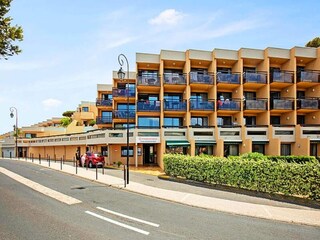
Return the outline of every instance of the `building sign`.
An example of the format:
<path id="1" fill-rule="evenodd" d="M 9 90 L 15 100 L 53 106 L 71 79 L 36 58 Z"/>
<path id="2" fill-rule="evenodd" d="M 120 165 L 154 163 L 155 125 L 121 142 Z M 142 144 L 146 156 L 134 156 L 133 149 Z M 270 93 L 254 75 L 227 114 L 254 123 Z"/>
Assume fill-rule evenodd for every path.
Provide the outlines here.
<path id="1" fill-rule="evenodd" d="M 137 143 L 160 143 L 160 137 L 137 137 L 136 140 Z"/>

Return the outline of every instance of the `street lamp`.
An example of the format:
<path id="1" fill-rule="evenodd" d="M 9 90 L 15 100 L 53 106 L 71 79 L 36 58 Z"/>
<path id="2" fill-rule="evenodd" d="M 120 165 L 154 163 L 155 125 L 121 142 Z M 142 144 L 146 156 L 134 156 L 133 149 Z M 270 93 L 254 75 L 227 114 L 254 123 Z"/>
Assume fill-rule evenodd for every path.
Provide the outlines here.
<path id="1" fill-rule="evenodd" d="M 14 107 L 10 107 L 10 112 L 11 110 L 10 116 L 12 119 L 15 115 L 16 118 L 16 123 L 14 127 L 15 133 L 15 157 L 19 156 L 18 155 L 17 138 L 18 140 L 18 112 L 16 108 Z M 15 114 L 14 113 L 15 110 Z"/>
<path id="2" fill-rule="evenodd" d="M 124 54 L 120 54 L 118 57 L 118 61 L 120 65 L 120 68 L 118 72 L 118 77 L 119 79 L 124 80 L 125 76 L 125 72 L 123 71 L 122 67 L 124 64 L 124 60 L 126 61 L 127 69 L 127 85 L 126 89 L 127 99 L 127 116 L 126 114 L 127 120 L 127 168 L 125 173 L 124 171 L 124 179 L 128 185 L 129 183 L 129 64 L 127 59 L 125 55 Z"/>

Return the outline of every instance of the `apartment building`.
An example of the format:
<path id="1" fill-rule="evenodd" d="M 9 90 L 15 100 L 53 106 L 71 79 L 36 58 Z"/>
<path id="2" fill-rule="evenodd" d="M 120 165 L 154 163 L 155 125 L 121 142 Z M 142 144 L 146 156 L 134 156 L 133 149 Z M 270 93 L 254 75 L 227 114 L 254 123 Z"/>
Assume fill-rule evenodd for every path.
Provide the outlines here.
<path id="1" fill-rule="evenodd" d="M 83 152 L 89 150 L 102 152 L 109 163 L 126 161 L 126 139 L 127 117 L 129 118 L 130 165 L 156 164 L 163 167 L 163 154 L 169 152 L 194 155 L 205 154 L 220 156 L 237 155 L 249 152 L 259 152 L 270 155 L 320 155 L 320 48 L 295 47 L 291 49 L 268 48 L 263 50 L 243 48 L 239 50 L 214 49 L 213 51 L 188 50 L 184 52 L 163 50 L 158 54 L 136 53 L 136 72 L 130 72 L 129 79 L 122 80 L 118 78 L 117 72 L 113 72 L 113 80 L 111 85 L 97 84 L 97 113 L 96 123 L 99 129 L 95 131 L 78 133 L 73 135 L 43 139 L 34 139 L 28 143 L 30 153 L 39 154 L 62 154 L 67 157 L 72 157 L 77 149 Z M 129 112 L 126 111 L 129 103 Z"/>

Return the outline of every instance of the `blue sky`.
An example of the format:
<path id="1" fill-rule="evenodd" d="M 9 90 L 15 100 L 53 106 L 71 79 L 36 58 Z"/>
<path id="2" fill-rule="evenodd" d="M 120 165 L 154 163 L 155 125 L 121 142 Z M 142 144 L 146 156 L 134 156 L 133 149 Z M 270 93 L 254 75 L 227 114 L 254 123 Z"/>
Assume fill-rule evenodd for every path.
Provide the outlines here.
<path id="1" fill-rule="evenodd" d="M 131 72 L 135 70 L 135 52 L 159 53 L 161 49 L 184 51 L 188 49 L 211 50 L 215 48 L 222 48 L 238 50 L 242 47 L 262 49 L 269 47 L 291 48 L 295 46 L 304 46 L 306 42 L 320 35 L 320 1 L 314 1 L 196 1 L 151 1 L 139 0 L 135 1 L 83 0 L 13 0 L 9 15 L 13 17 L 13 23 L 23 26 L 24 32 L 24 41 L 19 44 L 23 51 L 20 55 L 12 57 L 8 60 L 0 60 L 0 134 L 11 131 L 15 120 L 10 118 L 9 108 L 14 105 L 18 110 L 19 126 L 28 126 L 55 117 L 60 117 L 65 110 L 75 110 L 81 101 L 95 101 L 97 93 L 97 84 L 111 83 L 112 71 L 119 69 L 117 58 L 121 52 L 128 57 Z"/>

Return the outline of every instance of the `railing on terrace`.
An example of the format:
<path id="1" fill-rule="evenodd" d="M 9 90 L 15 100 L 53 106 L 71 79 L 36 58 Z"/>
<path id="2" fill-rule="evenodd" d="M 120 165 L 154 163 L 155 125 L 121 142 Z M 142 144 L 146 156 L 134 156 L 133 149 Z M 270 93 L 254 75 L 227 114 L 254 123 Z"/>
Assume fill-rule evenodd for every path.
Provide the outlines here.
<path id="1" fill-rule="evenodd" d="M 209 111 L 214 111 L 214 100 L 203 101 L 192 99 L 191 100 L 190 98 L 189 103 L 190 110 L 194 110 Z"/>
<path id="2" fill-rule="evenodd" d="M 240 84 L 240 73 L 232 73 L 218 72 L 217 75 L 217 83 L 221 83 L 236 84 Z"/>
<path id="3" fill-rule="evenodd" d="M 245 100 L 244 103 L 244 109 L 247 110 L 267 110 L 267 101 L 268 103 L 267 99 L 248 99 L 250 100 Z"/>
<path id="4" fill-rule="evenodd" d="M 135 89 L 128 89 L 130 90 L 126 89 L 114 88 L 112 90 L 113 97 L 127 97 L 129 94 L 129 97 L 135 97 Z"/>
<path id="5" fill-rule="evenodd" d="M 306 71 L 301 71 L 297 72 L 297 82 L 307 82 L 320 83 L 320 71 L 308 70 L 304 70 Z"/>
<path id="6" fill-rule="evenodd" d="M 151 101 L 147 100 L 144 101 L 140 100 L 142 101 L 137 101 L 137 111 L 154 111 L 159 112 L 161 108 L 161 102 L 159 100 L 155 101 Z"/>
<path id="7" fill-rule="evenodd" d="M 241 99 L 227 99 L 225 100 L 218 100 L 217 103 L 217 109 L 220 110 L 233 110 L 240 111 L 241 101 Z"/>
<path id="8" fill-rule="evenodd" d="M 311 99 L 299 99 L 295 100 L 297 101 L 297 109 L 320 109 L 320 100 L 315 98 L 314 99 L 310 98 Z"/>
<path id="9" fill-rule="evenodd" d="M 195 72 L 191 72 L 189 73 L 190 79 L 190 83 L 209 84 L 213 84 L 213 73 L 203 73 Z"/>
<path id="10" fill-rule="evenodd" d="M 140 86 L 160 86 L 160 78 L 158 74 L 154 73 L 145 73 L 143 74 L 138 74 L 137 77 L 137 84 Z"/>
<path id="11" fill-rule="evenodd" d="M 270 82 L 287 83 L 293 83 L 294 81 L 294 72 L 290 71 L 274 71 L 270 72 Z"/>
<path id="12" fill-rule="evenodd" d="M 114 110 L 113 113 L 113 118 L 118 119 L 126 119 L 128 115 L 127 112 L 128 114 L 127 110 Z M 133 119 L 134 117 L 135 119 L 135 114 L 136 114 L 135 110 L 129 110 L 129 118 Z"/>
<path id="13" fill-rule="evenodd" d="M 98 116 L 96 119 L 96 123 L 99 124 L 107 124 L 112 123 L 112 117 L 110 116 L 111 117 L 107 116 Z"/>
<path id="14" fill-rule="evenodd" d="M 182 126 L 184 125 L 179 126 L 171 125 L 162 125 L 162 128 L 179 128 L 180 129 L 187 128 L 187 126 Z"/>
<path id="15" fill-rule="evenodd" d="M 185 100 L 177 101 L 179 100 L 164 100 L 164 110 L 167 111 L 186 111 L 187 109 L 187 101 Z"/>
<path id="16" fill-rule="evenodd" d="M 243 73 L 243 77 L 244 83 L 259 83 L 266 84 L 267 82 L 267 72 L 261 71 L 257 71 L 259 72 L 245 72 Z"/>
<path id="17" fill-rule="evenodd" d="M 182 73 L 164 73 L 163 76 L 164 80 L 164 84 L 181 85 L 185 85 L 186 83 L 186 74 Z"/>
<path id="18" fill-rule="evenodd" d="M 270 107 L 271 109 L 284 110 L 293 110 L 294 106 L 294 100 L 292 99 L 287 99 L 283 98 L 281 99 L 271 99 L 270 103 Z"/>
<path id="19" fill-rule="evenodd" d="M 108 99 L 98 98 L 96 100 L 96 106 L 112 106 L 112 99 Z"/>

